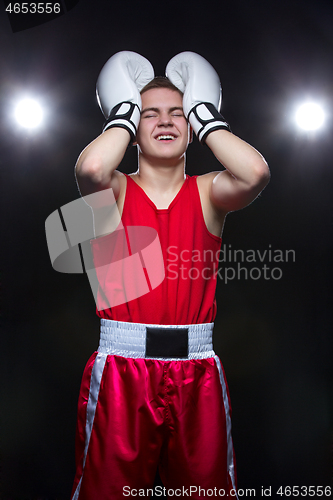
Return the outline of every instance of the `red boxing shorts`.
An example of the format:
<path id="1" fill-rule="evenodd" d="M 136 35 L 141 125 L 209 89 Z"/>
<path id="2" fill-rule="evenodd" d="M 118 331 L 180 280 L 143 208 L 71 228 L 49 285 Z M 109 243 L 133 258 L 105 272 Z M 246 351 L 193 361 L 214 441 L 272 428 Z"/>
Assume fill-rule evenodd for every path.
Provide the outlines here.
<path id="1" fill-rule="evenodd" d="M 76 443 L 76 471 L 71 500 L 117 500 L 133 496 L 152 497 L 154 480 L 158 467 L 165 489 L 170 495 L 200 499 L 209 496 L 220 497 L 229 495 L 236 497 L 234 456 L 231 433 L 230 405 L 227 385 L 222 366 L 212 347 L 212 336 L 213 324 L 187 325 L 183 326 L 133 324 L 102 319 L 100 344 L 97 352 L 92 355 L 85 368 L 79 398 Z"/>

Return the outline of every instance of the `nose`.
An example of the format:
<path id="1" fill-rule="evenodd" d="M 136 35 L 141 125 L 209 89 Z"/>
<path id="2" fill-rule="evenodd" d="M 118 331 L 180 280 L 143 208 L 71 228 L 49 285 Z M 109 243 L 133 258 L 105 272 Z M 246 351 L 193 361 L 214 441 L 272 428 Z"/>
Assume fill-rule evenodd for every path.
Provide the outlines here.
<path id="1" fill-rule="evenodd" d="M 159 117 L 158 126 L 173 126 L 172 120 L 171 117 L 168 112 L 162 112 Z"/>

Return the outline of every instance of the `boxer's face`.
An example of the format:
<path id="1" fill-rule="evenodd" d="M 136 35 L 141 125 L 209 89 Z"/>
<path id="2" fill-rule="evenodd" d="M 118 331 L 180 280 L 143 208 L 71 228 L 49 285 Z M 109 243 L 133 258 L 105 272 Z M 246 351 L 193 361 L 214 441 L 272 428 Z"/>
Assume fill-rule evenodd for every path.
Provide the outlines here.
<path id="1" fill-rule="evenodd" d="M 142 111 L 136 139 L 139 145 L 141 153 L 146 157 L 152 159 L 165 159 L 176 160 L 183 157 L 189 142 L 189 127 L 183 112 L 182 101 L 182 97 L 180 93 L 166 88 L 150 89 L 142 94 Z"/>

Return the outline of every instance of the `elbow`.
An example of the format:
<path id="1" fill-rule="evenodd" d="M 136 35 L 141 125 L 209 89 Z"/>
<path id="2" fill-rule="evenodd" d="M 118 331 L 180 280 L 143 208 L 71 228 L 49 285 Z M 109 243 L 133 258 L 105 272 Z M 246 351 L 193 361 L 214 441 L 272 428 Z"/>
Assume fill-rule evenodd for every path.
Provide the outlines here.
<path id="1" fill-rule="evenodd" d="M 270 180 L 270 171 L 267 163 L 263 157 L 253 165 L 253 184 L 254 186 L 258 186 L 262 189 L 264 189 L 269 182 Z"/>
<path id="2" fill-rule="evenodd" d="M 97 157 L 87 156 L 83 158 L 79 157 L 78 161 L 75 167 L 75 175 L 76 179 L 81 195 L 84 196 L 100 191 L 109 187 L 104 171 L 102 161 Z"/>
<path id="3" fill-rule="evenodd" d="M 103 168 L 102 161 L 97 157 L 89 157 L 89 156 L 82 159 L 80 157 L 75 167 L 75 174 L 78 181 L 88 181 L 93 184 L 97 185 L 103 183 Z"/>

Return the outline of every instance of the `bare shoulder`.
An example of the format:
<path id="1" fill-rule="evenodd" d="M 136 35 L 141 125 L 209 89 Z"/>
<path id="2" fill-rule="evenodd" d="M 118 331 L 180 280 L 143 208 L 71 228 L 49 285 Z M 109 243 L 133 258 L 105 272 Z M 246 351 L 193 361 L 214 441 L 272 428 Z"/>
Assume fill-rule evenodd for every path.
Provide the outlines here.
<path id="1" fill-rule="evenodd" d="M 114 170 L 114 171 L 112 174 L 112 179 L 111 184 L 112 182 L 112 187 L 114 190 L 117 189 L 122 189 L 124 186 L 126 189 L 126 177 L 123 173 L 118 170 Z"/>
<path id="2" fill-rule="evenodd" d="M 114 196 L 117 201 L 120 196 L 121 196 L 124 190 L 126 190 L 126 176 L 121 172 L 117 170 L 114 170 L 112 174 L 109 187 L 112 188 Z"/>
<path id="3" fill-rule="evenodd" d="M 214 179 L 220 172 L 218 171 L 213 171 L 215 172 L 211 172 L 201 175 L 200 174 L 197 178 L 197 181 L 198 187 L 202 188 L 200 189 L 205 189 L 209 191 L 210 188 Z"/>
<path id="4" fill-rule="evenodd" d="M 212 204 L 211 195 L 212 187 L 215 179 L 220 173 L 221 175 L 221 171 L 213 171 L 215 172 L 211 172 L 198 176 L 197 179 L 197 183 L 201 198 L 203 199 L 211 204 Z"/>
<path id="5" fill-rule="evenodd" d="M 212 203 L 211 198 L 211 191 L 213 182 L 215 178 L 220 172 L 216 171 L 201 175 L 197 177 L 197 184 L 201 202 L 202 209 L 207 228 L 211 233 L 217 236 L 221 236 L 222 231 L 226 214 L 226 212 L 222 210 L 218 210 Z"/>
<path id="6" fill-rule="evenodd" d="M 127 182 L 126 175 L 121 172 L 117 170 L 115 170 L 112 175 L 112 190 L 113 188 L 115 198 L 117 202 L 118 209 L 121 215 L 123 209 L 126 191 Z"/>

